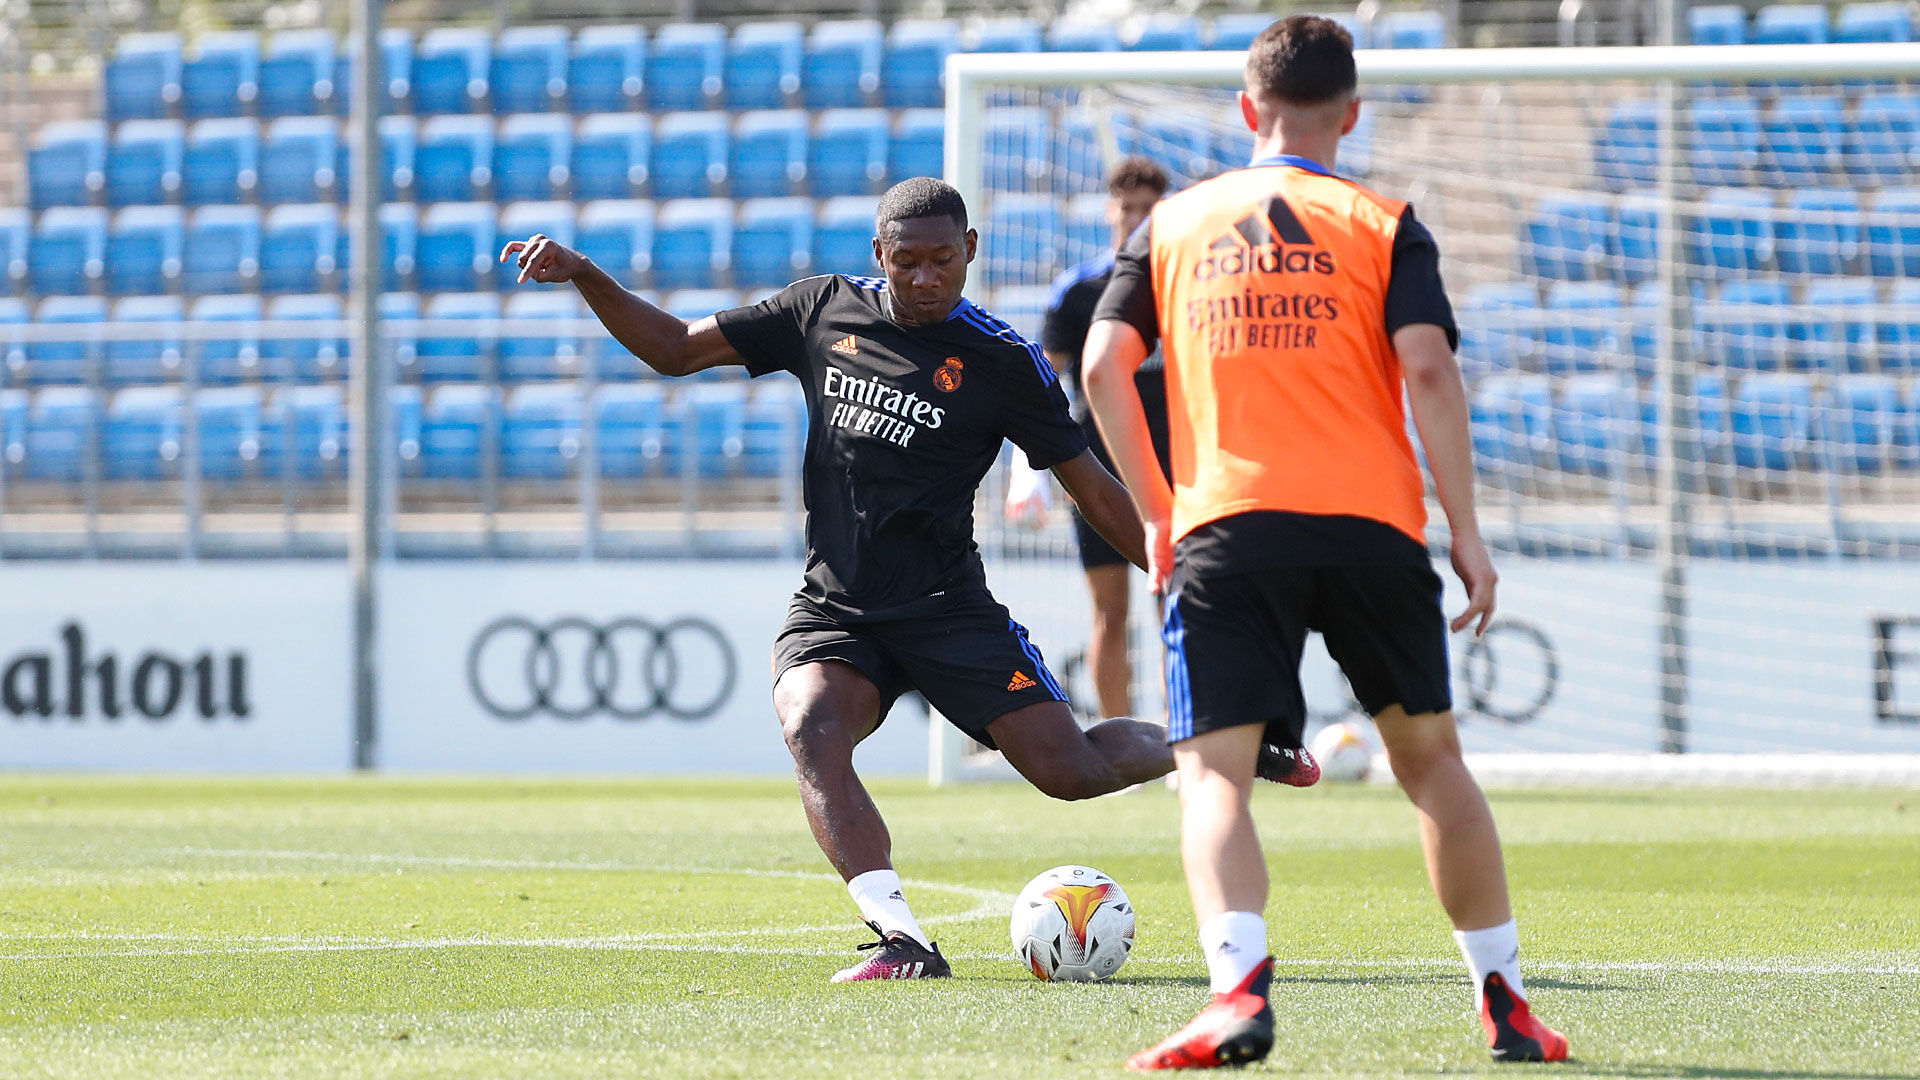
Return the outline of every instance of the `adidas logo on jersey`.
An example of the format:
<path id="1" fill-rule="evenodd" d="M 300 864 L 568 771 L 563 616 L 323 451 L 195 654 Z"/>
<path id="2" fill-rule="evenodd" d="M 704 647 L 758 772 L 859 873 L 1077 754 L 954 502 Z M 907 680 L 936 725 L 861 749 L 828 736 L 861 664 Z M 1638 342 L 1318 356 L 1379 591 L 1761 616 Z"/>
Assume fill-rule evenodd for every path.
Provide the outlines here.
<path id="1" fill-rule="evenodd" d="M 1007 687 L 1008 692 L 1016 692 L 1031 688 L 1039 684 L 1024 672 L 1016 670 Z"/>
<path id="2" fill-rule="evenodd" d="M 856 338 L 851 334 L 830 345 L 831 352 L 850 356 L 857 355 L 858 351 Z"/>
<path id="3" fill-rule="evenodd" d="M 1274 194 L 1266 200 L 1262 213 L 1249 214 L 1209 245 L 1205 256 L 1194 268 L 1195 280 L 1205 281 L 1250 273 L 1273 274 L 1312 273 L 1331 276 L 1336 270 L 1331 252 L 1317 249 L 1312 238 L 1284 198 Z"/>

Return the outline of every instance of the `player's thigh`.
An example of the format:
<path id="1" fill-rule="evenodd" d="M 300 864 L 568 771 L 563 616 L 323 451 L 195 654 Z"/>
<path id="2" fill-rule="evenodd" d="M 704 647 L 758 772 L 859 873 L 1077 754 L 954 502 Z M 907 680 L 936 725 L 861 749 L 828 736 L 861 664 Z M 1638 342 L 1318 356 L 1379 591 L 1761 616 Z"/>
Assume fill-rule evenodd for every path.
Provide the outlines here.
<path id="1" fill-rule="evenodd" d="M 1328 651 L 1346 677 L 1357 701 L 1368 714 L 1377 716 L 1392 705 L 1413 716 L 1445 712 L 1451 709 L 1446 620 L 1442 608 L 1442 582 L 1429 566 L 1328 567 L 1319 570 L 1312 614 L 1313 627 L 1321 632 Z"/>
<path id="2" fill-rule="evenodd" d="M 958 600 L 952 610 L 928 617 L 887 624 L 877 632 L 891 661 L 904 672 L 907 682 L 926 697 L 931 707 L 964 733 L 989 747 L 1000 748 L 990 725 L 999 718 L 1035 705 L 1055 706 L 1072 723 L 1068 697 L 1024 627 L 1014 620 L 1004 607 L 985 595 Z"/>
<path id="3" fill-rule="evenodd" d="M 1284 746 L 1299 746 L 1307 713 L 1298 675 L 1306 632 L 1304 605 L 1307 584 L 1295 570 L 1280 570 L 1212 578 L 1176 577 L 1173 594 L 1164 607 L 1162 634 L 1167 653 L 1166 690 L 1169 713 L 1169 741 L 1176 744 L 1214 730 L 1249 725 L 1261 725 L 1268 740 Z"/>
<path id="4" fill-rule="evenodd" d="M 1123 561 L 1115 563 L 1086 567 L 1086 574 L 1097 623 L 1111 627 L 1124 627 L 1127 621 L 1130 598 L 1130 583 L 1131 565 Z"/>
<path id="5" fill-rule="evenodd" d="M 1398 705 L 1390 705 L 1374 716 L 1374 722 L 1390 761 L 1395 762 L 1397 768 L 1407 765 L 1419 766 L 1434 761 L 1460 758 L 1461 752 L 1455 717 L 1451 710 L 1411 714 Z"/>

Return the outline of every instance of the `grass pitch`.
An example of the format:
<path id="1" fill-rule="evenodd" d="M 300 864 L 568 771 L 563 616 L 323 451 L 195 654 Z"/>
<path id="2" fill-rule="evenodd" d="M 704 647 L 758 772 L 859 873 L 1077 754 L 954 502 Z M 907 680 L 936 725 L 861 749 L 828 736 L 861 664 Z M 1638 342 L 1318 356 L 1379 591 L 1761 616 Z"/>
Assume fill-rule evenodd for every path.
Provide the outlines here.
<path id="1" fill-rule="evenodd" d="M 827 985 L 866 934 L 810 838 L 789 784 L 776 782 L 268 781 L 149 781 L 15 777 L 0 781 L 0 1068 L 5 1077 L 974 1077 L 1116 1075 L 1124 1058 L 1186 1020 L 1206 995 L 1177 861 L 1175 800 L 1161 789 L 1067 806 L 1011 784 L 932 792 L 917 784 L 876 784 L 912 902 L 955 963 L 955 981 Z M 1920 792 L 1495 793 L 1522 925 L 1529 991 L 1541 1013 L 1571 1036 L 1576 1064 L 1548 1068 L 1554 1077 L 1883 1078 L 1920 1071 Z M 1425 882 L 1410 811 L 1396 790 L 1263 790 L 1256 802 L 1276 885 L 1267 917 L 1281 968 L 1274 1001 L 1283 1035 L 1264 1071 L 1351 1075 L 1529 1071 L 1486 1060 L 1457 954 Z M 1010 898 L 1033 873 L 1060 862 L 1088 862 L 1116 876 L 1140 909 L 1139 947 L 1118 977 L 1100 986 L 1041 985 L 1012 960 L 1005 935 Z"/>

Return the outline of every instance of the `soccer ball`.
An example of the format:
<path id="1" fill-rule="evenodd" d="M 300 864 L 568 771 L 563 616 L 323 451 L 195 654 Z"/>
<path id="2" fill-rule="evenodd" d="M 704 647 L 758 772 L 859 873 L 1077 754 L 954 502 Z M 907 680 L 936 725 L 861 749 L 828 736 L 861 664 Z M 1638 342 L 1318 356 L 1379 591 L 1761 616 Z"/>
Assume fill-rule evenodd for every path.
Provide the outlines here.
<path id="1" fill-rule="evenodd" d="M 1125 893 L 1111 877 L 1091 867 L 1065 864 L 1045 871 L 1028 883 L 1014 903 L 1009 934 L 1016 953 L 1036 977 L 1044 981 L 1097 981 L 1118 972 L 1131 950 L 1135 933 L 1135 912 Z"/>
<path id="2" fill-rule="evenodd" d="M 1321 768 L 1323 778 L 1336 781 L 1355 782 L 1365 780 L 1370 772 L 1374 750 L 1371 742 L 1357 725 L 1347 722 L 1337 722 L 1323 728 L 1312 738 L 1309 749 Z"/>

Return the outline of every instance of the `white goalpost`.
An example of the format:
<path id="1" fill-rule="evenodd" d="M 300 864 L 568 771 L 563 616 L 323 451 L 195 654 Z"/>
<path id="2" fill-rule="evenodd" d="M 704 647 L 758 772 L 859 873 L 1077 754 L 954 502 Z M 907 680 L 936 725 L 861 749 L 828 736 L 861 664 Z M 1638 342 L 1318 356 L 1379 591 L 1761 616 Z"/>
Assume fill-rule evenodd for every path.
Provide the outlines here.
<path id="1" fill-rule="evenodd" d="M 1455 708 L 1475 771 L 1498 783 L 1920 783 L 1920 49 L 1908 43 L 1797 46 L 1360 50 L 1362 118 L 1335 171 L 1411 203 L 1435 233 L 1462 334 L 1483 520 L 1503 577 L 1500 620 L 1486 638 L 1454 641 Z M 1034 334 L 1052 276 L 1110 243 L 1098 216 L 1104 167 L 1127 152 L 1155 156 L 1182 187 L 1245 162 L 1252 143 L 1233 104 L 1245 53 L 954 54 L 947 63 L 945 168 L 982 230 L 973 299 Z M 991 484 L 980 517 L 992 580 L 1021 616 L 1057 611 L 1059 627 L 1033 626 L 1048 656 L 1074 648 L 1088 599 L 1068 542 L 1014 538 L 1000 524 Z M 936 721 L 928 750 L 932 782 L 1009 774 L 993 755 Z M 1357 714 L 1325 654 L 1310 651 L 1305 675 L 1314 725 Z M 1150 600 L 1135 605 L 1136 677 L 1146 715 L 1157 705 L 1158 653 Z M 1444 559 L 1445 527 L 1437 512 L 1428 539 Z"/>

